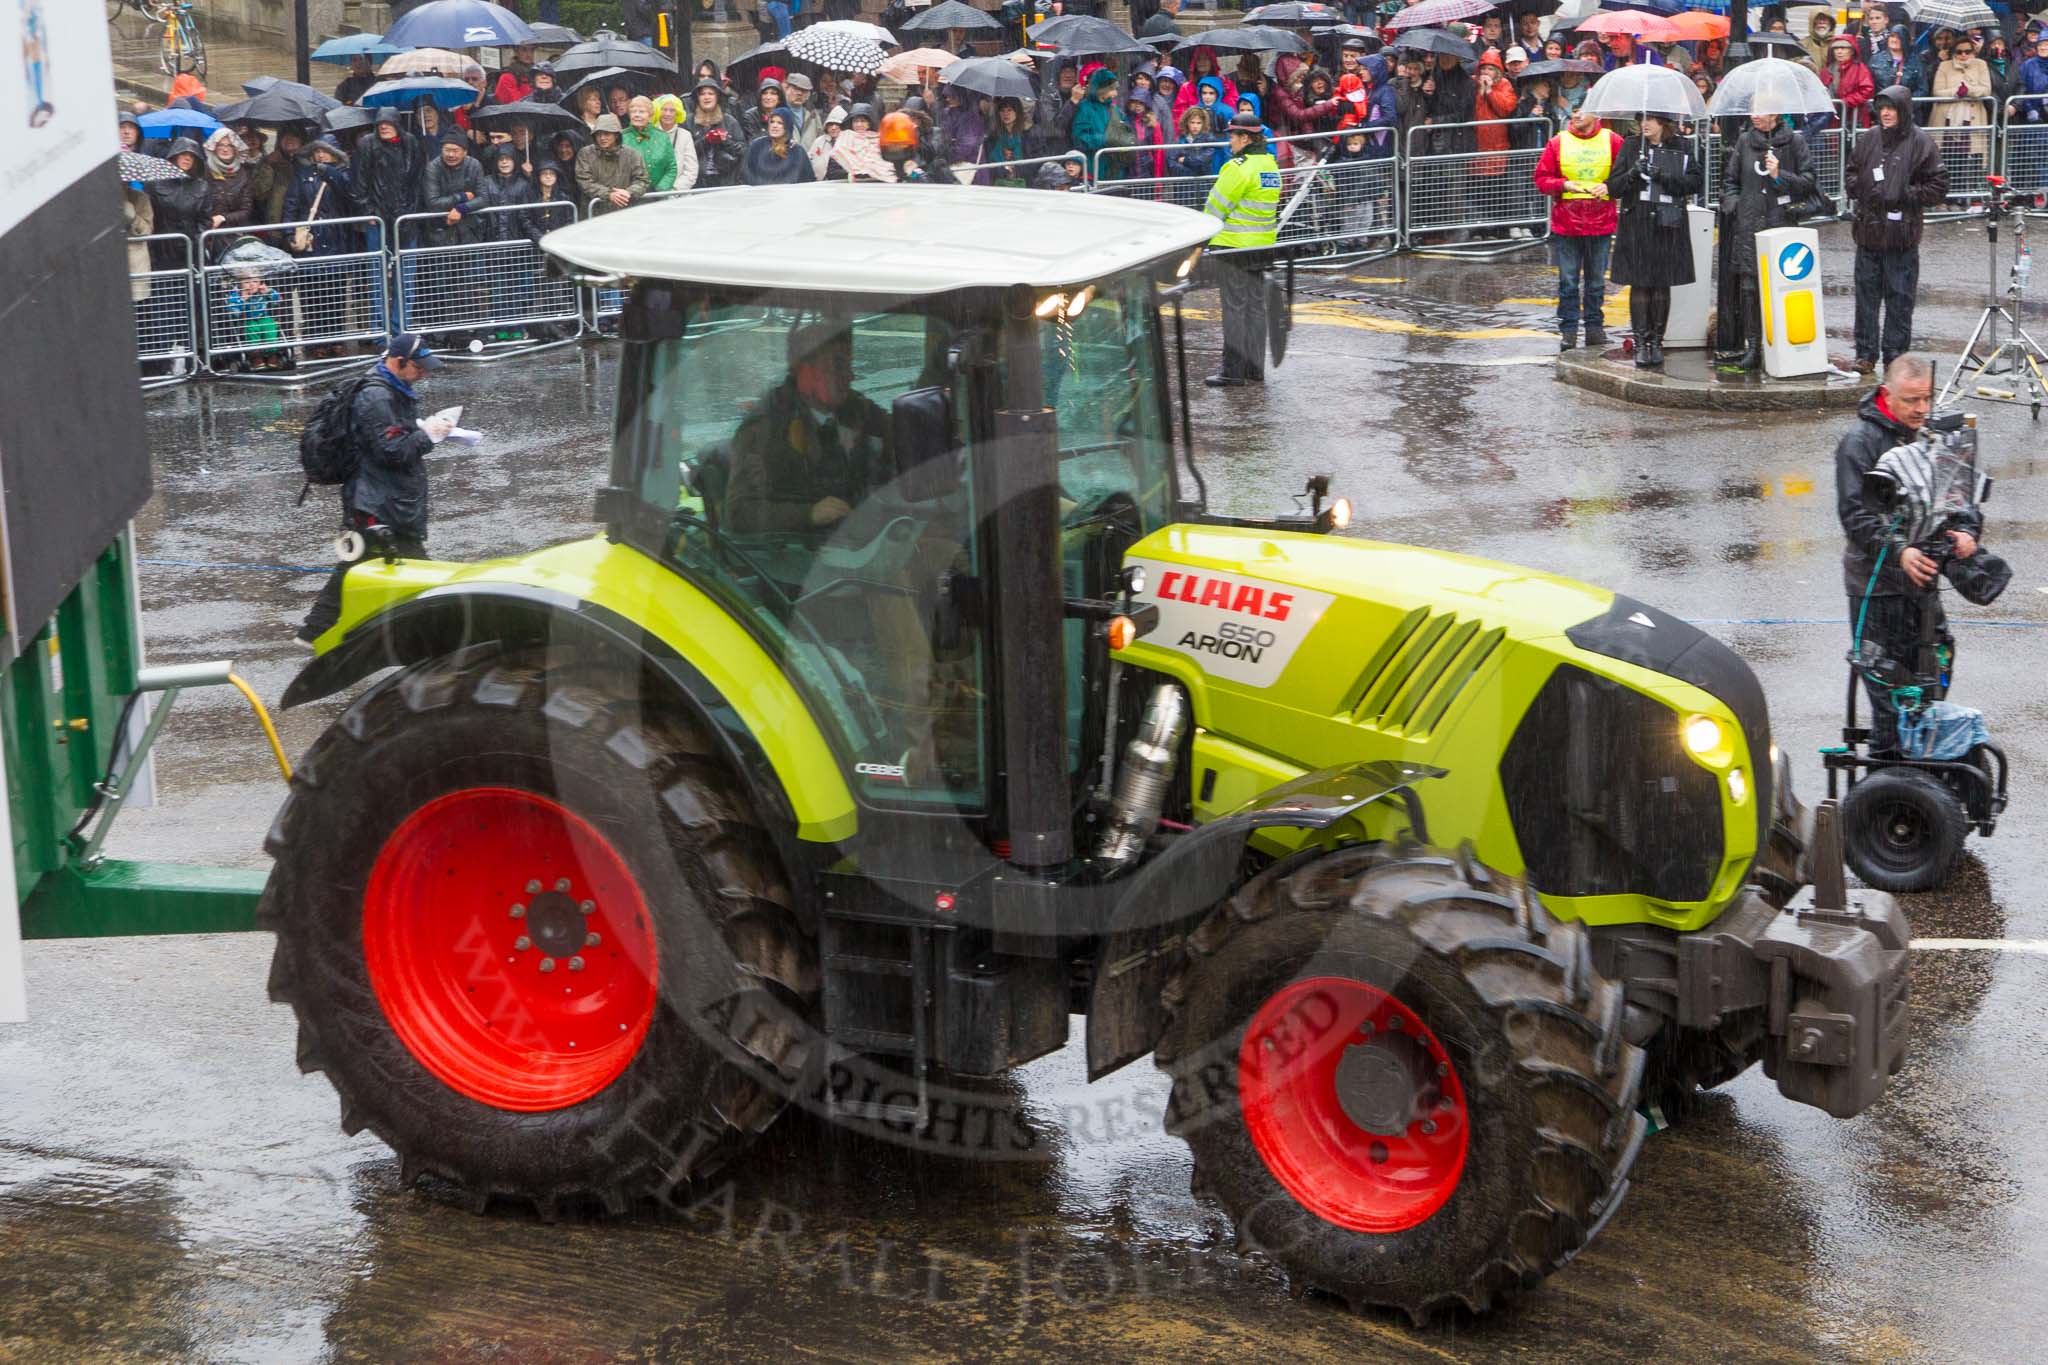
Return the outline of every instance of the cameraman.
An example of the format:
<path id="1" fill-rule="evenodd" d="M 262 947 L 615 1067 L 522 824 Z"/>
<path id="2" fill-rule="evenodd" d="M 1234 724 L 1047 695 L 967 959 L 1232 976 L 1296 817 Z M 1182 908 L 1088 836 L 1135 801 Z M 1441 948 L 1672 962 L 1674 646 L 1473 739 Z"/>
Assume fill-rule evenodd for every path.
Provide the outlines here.
<path id="1" fill-rule="evenodd" d="M 1946 641 L 1945 620 L 1939 598 L 1940 559 L 1917 546 L 1898 547 L 1891 542 L 1896 518 L 1866 498 L 1863 478 L 1887 451 L 1916 440 L 1932 409 L 1934 366 L 1923 358 L 1901 354 L 1886 367 L 1881 384 L 1860 403 L 1857 425 L 1838 442 L 1835 463 L 1838 515 L 1846 537 L 1843 565 L 1853 643 L 1861 620 L 1861 641 L 1902 663 L 1917 659 L 1923 614 L 1933 612 L 1936 637 Z M 1871 757 L 1897 757 L 1899 752 L 1897 713 L 1887 687 L 1864 676 L 1871 707 Z M 1982 515 L 1973 508 L 1964 518 L 1966 527 L 1944 531 L 1953 557 L 1966 560 L 1976 554 Z"/>

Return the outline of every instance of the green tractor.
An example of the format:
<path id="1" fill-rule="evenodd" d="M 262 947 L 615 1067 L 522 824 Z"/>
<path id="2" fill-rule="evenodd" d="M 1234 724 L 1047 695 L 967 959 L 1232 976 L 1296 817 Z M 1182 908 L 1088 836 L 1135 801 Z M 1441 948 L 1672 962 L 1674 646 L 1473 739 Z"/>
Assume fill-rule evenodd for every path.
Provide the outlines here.
<path id="1" fill-rule="evenodd" d="M 273 830 L 264 920 L 279 936 L 271 992 L 298 1012 L 301 1065 L 330 1077 L 349 1132 L 368 1126 L 418 1175 L 543 1212 L 683 1199 L 793 1103 L 855 1128 L 971 1158 L 1014 1156 L 1030 1136 L 976 1084 L 1062 1047 L 1081 1013 L 1091 1079 L 1149 1055 L 1172 1080 L 1160 1120 L 1192 1149 L 1195 1185 L 1301 1285 L 1423 1317 L 1452 1304 L 1483 1312 L 1566 1262 L 1615 1211 L 1647 1126 L 1638 1105 L 1724 1082 L 1759 1059 L 1785 1095 L 1846 1117 L 1873 1103 L 1904 1056 L 1907 939 L 1890 898 L 1843 891 L 1838 838 L 1794 801 L 1756 679 L 1729 649 L 1654 607 L 1535 571 L 1327 534 L 1349 518 L 1319 479 L 1298 514 L 1257 520 L 1208 514 L 1189 436 L 1179 305 L 1215 221 L 1158 204 L 990 189 L 850 186 L 723 191 L 600 218 L 545 239 L 560 269 L 625 295 L 620 388 L 601 536 L 491 563 L 368 560 L 348 573 L 344 617 L 284 699 L 298 705 L 389 669 L 306 754 Z"/>

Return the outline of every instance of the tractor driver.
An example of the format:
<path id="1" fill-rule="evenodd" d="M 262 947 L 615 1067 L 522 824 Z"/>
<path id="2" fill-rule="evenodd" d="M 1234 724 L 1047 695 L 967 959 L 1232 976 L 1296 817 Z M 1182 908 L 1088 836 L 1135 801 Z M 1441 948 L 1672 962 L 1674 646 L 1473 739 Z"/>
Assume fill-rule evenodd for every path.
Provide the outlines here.
<path id="1" fill-rule="evenodd" d="M 894 473 L 889 453 L 890 415 L 852 387 L 852 337 L 846 321 L 819 320 L 793 329 L 788 344 L 789 374 L 736 431 L 723 519 L 728 530 L 742 534 L 772 531 L 823 532 L 845 519 L 871 492 L 888 484 Z"/>
<path id="2" fill-rule="evenodd" d="M 853 388 L 852 333 L 847 319 L 816 320 L 792 330 L 788 346 L 790 371 L 739 427 L 732 440 L 732 460 L 722 523 L 733 534 L 781 533 L 818 546 L 834 539 L 856 543 L 863 538 L 849 523 L 862 506 L 890 488 L 895 479 L 889 412 Z M 959 532 L 926 522 L 897 583 L 863 581 L 859 589 L 862 609 L 849 613 L 845 596 L 819 595 L 812 619 L 822 634 L 837 638 L 851 631 L 858 639 L 841 641 L 850 654 L 875 656 L 867 685 L 896 721 L 893 749 L 878 757 L 897 766 L 901 780 L 920 786 L 944 768 L 942 751 L 954 742 L 949 732 L 934 734 L 932 633 L 920 601 L 961 558 Z M 920 504 L 923 516 L 946 521 L 946 513 L 935 504 Z"/>

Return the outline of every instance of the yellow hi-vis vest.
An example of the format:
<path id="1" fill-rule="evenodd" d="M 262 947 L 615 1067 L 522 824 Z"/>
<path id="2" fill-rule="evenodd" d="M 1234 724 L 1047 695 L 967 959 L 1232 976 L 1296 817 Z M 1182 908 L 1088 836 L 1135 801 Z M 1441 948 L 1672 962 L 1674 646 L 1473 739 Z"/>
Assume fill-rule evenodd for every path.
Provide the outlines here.
<path id="1" fill-rule="evenodd" d="M 1205 212 L 1222 220 L 1223 229 L 1214 236 L 1211 244 L 1217 247 L 1257 247 L 1274 245 L 1277 235 L 1281 175 L 1276 160 L 1270 152 L 1262 151 L 1230 158 L 1222 167 L 1204 205 Z"/>
<path id="2" fill-rule="evenodd" d="M 1567 128 L 1559 133 L 1560 172 L 1565 180 L 1580 182 L 1605 182 L 1612 170 L 1613 145 L 1607 131 L 1603 126 L 1590 138 L 1579 138 Z M 1597 196 L 1576 192 L 1567 192 L 1561 198 L 1569 200 L 1587 200 Z"/>

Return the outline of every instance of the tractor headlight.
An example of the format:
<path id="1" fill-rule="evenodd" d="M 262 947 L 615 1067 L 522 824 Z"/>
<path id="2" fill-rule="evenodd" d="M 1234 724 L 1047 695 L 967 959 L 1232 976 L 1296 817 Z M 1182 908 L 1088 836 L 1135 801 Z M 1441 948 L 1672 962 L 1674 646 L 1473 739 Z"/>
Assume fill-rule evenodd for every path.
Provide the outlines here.
<path id="1" fill-rule="evenodd" d="M 1202 253 L 1202 248 L 1197 247 L 1186 256 L 1176 267 L 1175 276 L 1176 280 L 1185 280 L 1191 275 Z"/>
<path id="2" fill-rule="evenodd" d="M 1742 769 L 1736 768 L 1728 773 L 1726 781 L 1728 794 L 1732 802 L 1738 806 L 1746 803 L 1748 796 L 1748 782 Z"/>
<path id="3" fill-rule="evenodd" d="M 1725 749 L 1725 731 L 1719 720 L 1703 715 L 1695 715 L 1683 720 L 1681 730 L 1682 741 L 1687 751 L 1697 758 L 1706 759 Z"/>
<path id="4" fill-rule="evenodd" d="M 1035 316 L 1041 319 L 1050 318 L 1067 306 L 1067 296 L 1063 293 L 1053 293 L 1045 296 L 1039 301 L 1034 310 Z"/>

